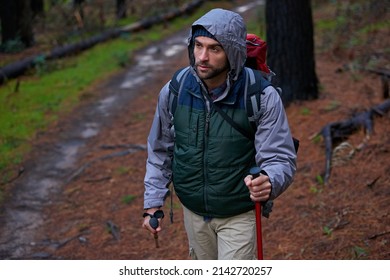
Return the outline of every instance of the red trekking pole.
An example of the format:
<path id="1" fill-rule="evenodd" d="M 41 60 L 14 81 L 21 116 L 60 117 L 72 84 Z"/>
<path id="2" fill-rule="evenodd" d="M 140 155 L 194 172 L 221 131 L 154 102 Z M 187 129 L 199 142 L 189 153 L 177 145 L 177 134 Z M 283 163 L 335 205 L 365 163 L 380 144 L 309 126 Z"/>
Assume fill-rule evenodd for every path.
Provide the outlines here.
<path id="1" fill-rule="evenodd" d="M 256 226 L 257 246 L 257 254 L 258 260 L 263 260 L 263 253 L 262 234 L 262 230 L 261 217 L 262 213 L 261 208 L 261 203 L 259 202 L 255 202 L 255 208 L 256 222 Z M 250 175 L 252 175 L 253 179 L 258 177 L 260 174 L 261 169 L 258 167 L 254 167 L 250 169 Z"/>
<path id="2" fill-rule="evenodd" d="M 257 243 L 257 254 L 258 260 L 263 260 L 263 253 L 262 238 L 262 234 L 261 215 L 261 204 L 260 202 L 256 202 L 255 205 L 256 221 L 256 225 Z"/>

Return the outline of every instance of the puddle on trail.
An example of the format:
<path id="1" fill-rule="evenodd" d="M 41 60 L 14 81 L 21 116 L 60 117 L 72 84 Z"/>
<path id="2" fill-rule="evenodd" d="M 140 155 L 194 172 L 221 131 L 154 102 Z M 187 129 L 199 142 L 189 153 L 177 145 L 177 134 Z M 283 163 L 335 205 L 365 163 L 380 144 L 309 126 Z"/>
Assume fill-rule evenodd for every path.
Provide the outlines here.
<path id="1" fill-rule="evenodd" d="M 65 170 L 72 168 L 74 166 L 77 159 L 77 153 L 79 149 L 82 145 L 82 141 L 72 141 L 68 143 L 63 143 L 60 148 L 60 153 L 62 156 L 54 165 L 56 169 Z M 82 137 L 85 131 L 86 130 L 82 131 L 81 135 Z"/>
<path id="2" fill-rule="evenodd" d="M 99 125 L 96 123 L 86 123 L 85 126 L 84 130 L 82 131 L 81 136 L 83 138 L 90 138 L 94 136 L 98 135 L 99 131 Z"/>

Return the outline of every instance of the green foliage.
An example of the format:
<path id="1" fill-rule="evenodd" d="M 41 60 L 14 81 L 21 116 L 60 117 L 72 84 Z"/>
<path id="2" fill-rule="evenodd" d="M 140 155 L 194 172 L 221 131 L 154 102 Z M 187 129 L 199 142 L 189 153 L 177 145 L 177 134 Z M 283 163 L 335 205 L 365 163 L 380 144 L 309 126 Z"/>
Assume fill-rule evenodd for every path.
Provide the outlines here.
<path id="1" fill-rule="evenodd" d="M 3 203 L 4 199 L 4 193 L 2 189 L 1 188 L 0 186 L 0 205 Z"/>
<path id="2" fill-rule="evenodd" d="M 123 68 L 127 68 L 125 67 L 129 66 L 131 59 L 130 61 L 130 57 L 131 57 L 127 51 L 123 51 L 115 53 L 114 54 L 114 58 L 117 64 L 118 65 Z"/>
<path id="3" fill-rule="evenodd" d="M 384 20 L 386 21 L 381 21 L 369 24 L 368 25 L 361 28 L 358 32 L 361 34 L 365 34 L 378 31 L 379 30 L 389 30 L 390 28 L 390 21 L 388 20 Z"/>
<path id="4" fill-rule="evenodd" d="M 310 192 L 315 194 L 320 193 L 324 190 L 320 187 L 313 185 L 315 186 L 311 186 L 310 188 Z"/>
<path id="5" fill-rule="evenodd" d="M 17 38 L 13 40 L 9 40 L 2 44 L 0 50 L 6 53 L 17 53 L 25 49 L 25 45 L 24 44 L 20 39 L 21 38 Z"/>
<path id="6" fill-rule="evenodd" d="M 322 138 L 321 134 L 316 134 L 315 137 L 312 138 L 312 142 L 316 144 L 320 143 L 322 139 Z"/>
<path id="7" fill-rule="evenodd" d="M 129 204 L 137 197 L 134 195 L 128 194 L 130 195 L 126 195 L 122 197 L 122 201 L 123 203 L 128 205 Z"/>
<path id="8" fill-rule="evenodd" d="M 326 105 L 325 110 L 326 112 L 330 112 L 335 110 L 339 108 L 341 105 L 339 101 L 335 100 L 332 101 L 328 104 Z"/>
<path id="9" fill-rule="evenodd" d="M 137 114 L 133 114 L 133 119 L 138 121 L 143 120 L 144 120 L 146 116 L 144 115 L 146 114 L 140 113 L 135 113 Z"/>
<path id="10" fill-rule="evenodd" d="M 367 0 L 355 1 L 334 1 L 336 5 L 332 5 L 333 10 L 329 13 L 334 13 L 334 17 L 318 20 L 314 22 L 315 34 L 321 34 L 322 41 L 320 42 L 321 46 L 324 50 L 333 49 L 349 49 L 355 47 L 365 47 L 369 48 L 373 38 L 385 35 L 390 26 L 390 22 L 387 15 L 387 5 L 385 1 Z M 320 10 L 322 7 L 316 7 Z"/>
<path id="11" fill-rule="evenodd" d="M 300 110 L 300 114 L 306 116 L 310 115 L 311 113 L 310 109 L 308 108 L 303 108 Z"/>
<path id="12" fill-rule="evenodd" d="M 252 33 L 257 35 L 264 40 L 266 40 L 266 30 L 265 15 L 265 11 L 264 6 L 260 5 L 256 8 L 256 18 L 257 20 L 246 23 L 247 25 L 247 31 L 248 33 Z"/>
<path id="13" fill-rule="evenodd" d="M 89 229 L 87 228 L 90 228 L 90 225 L 87 223 L 82 222 L 82 223 L 76 225 L 76 229 L 77 228 L 79 232 L 82 232 Z"/>
<path id="14" fill-rule="evenodd" d="M 36 71 L 39 77 L 46 73 L 47 69 L 46 58 L 44 55 L 38 55 L 34 60 L 34 64 Z"/>
<path id="15" fill-rule="evenodd" d="M 316 178 L 317 181 L 319 183 L 317 184 L 324 185 L 324 180 L 322 176 L 321 175 L 317 175 Z"/>
<path id="16" fill-rule="evenodd" d="M 121 166 L 122 167 L 118 167 L 115 171 L 115 173 L 119 174 L 120 175 L 124 175 L 129 173 L 130 169 L 131 168 L 127 167 Z"/>
<path id="17" fill-rule="evenodd" d="M 316 178 L 317 184 L 310 187 L 310 192 L 315 194 L 322 193 L 324 185 L 324 181 L 321 175 L 317 175 Z"/>
<path id="18" fill-rule="evenodd" d="M 315 22 L 315 26 L 316 30 L 323 32 L 325 31 L 334 30 L 336 28 L 337 24 L 337 22 L 333 19 L 322 19 Z"/>
<path id="19" fill-rule="evenodd" d="M 333 230 L 327 226 L 324 226 L 323 229 L 323 233 L 329 237 L 331 237 L 333 232 Z"/>
<path id="20" fill-rule="evenodd" d="M 358 246 L 354 246 L 352 249 L 352 258 L 355 259 L 364 259 L 364 257 L 368 256 L 368 254 L 367 250 L 363 248 Z"/>

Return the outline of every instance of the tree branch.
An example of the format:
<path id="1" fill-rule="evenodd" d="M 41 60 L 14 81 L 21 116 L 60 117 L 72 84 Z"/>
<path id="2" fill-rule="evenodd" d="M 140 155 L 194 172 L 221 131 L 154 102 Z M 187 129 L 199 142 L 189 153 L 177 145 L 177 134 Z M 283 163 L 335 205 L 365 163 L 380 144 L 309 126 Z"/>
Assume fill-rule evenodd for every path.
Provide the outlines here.
<path id="1" fill-rule="evenodd" d="M 383 116 L 386 112 L 390 110 L 390 99 L 387 99 L 386 101 L 378 105 L 373 107 L 367 111 L 360 113 L 349 119 L 343 121 L 335 122 L 328 124 L 324 126 L 319 134 L 323 136 L 325 143 L 325 147 L 326 159 L 324 180 L 325 184 L 329 179 L 331 174 L 333 149 L 334 144 L 346 139 L 352 134 L 358 130 L 362 127 L 366 130 L 365 131 L 366 137 L 364 143 L 369 139 L 372 133 L 373 129 L 373 124 L 374 116 L 378 115 Z"/>

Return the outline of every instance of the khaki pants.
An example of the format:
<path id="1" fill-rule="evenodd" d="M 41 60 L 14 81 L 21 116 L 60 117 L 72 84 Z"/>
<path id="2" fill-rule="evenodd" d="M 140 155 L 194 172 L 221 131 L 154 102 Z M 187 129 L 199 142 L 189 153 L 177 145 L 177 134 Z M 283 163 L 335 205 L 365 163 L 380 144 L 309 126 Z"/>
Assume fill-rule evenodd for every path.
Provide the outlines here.
<path id="1" fill-rule="evenodd" d="M 214 259 L 225 260 L 251 260 L 256 259 L 255 255 L 257 251 L 256 247 L 256 219 L 254 210 L 235 216 L 227 218 L 213 218 L 211 221 L 205 222 L 203 217 L 195 214 L 183 206 L 185 228 L 188 236 L 191 258 L 195 260 L 210 260 Z"/>

